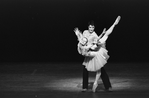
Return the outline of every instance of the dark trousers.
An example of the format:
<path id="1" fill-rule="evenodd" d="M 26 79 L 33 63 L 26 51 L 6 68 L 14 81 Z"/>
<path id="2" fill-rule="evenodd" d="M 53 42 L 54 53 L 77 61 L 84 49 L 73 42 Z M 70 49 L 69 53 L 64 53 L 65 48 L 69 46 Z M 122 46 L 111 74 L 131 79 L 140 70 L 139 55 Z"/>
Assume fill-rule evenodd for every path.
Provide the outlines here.
<path id="1" fill-rule="evenodd" d="M 112 87 L 110 82 L 109 77 L 104 68 L 103 66 L 101 69 L 101 78 L 103 82 L 105 89 L 108 89 Z"/>
<path id="2" fill-rule="evenodd" d="M 82 88 L 84 89 L 88 89 L 88 83 L 89 73 L 85 67 L 84 65 L 83 68 L 83 81 L 82 85 L 83 83 Z"/>
<path id="3" fill-rule="evenodd" d="M 109 77 L 104 68 L 103 66 L 101 69 L 101 78 L 103 82 L 105 89 L 110 89 L 108 88 L 112 87 L 110 82 Z M 88 83 L 89 73 L 85 67 L 84 65 L 83 68 L 83 83 L 82 88 L 84 89 L 88 89 Z"/>

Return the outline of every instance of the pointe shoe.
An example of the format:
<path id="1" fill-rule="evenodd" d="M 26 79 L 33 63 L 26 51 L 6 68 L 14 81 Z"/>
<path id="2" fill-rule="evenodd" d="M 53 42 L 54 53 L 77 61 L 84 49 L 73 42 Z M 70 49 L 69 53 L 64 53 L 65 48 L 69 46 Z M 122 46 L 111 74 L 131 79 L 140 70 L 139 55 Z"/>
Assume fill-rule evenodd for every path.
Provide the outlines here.
<path id="1" fill-rule="evenodd" d="M 117 19 L 116 19 L 114 24 L 117 25 L 119 22 L 121 18 L 121 16 L 118 16 Z"/>
<path id="2" fill-rule="evenodd" d="M 98 84 L 93 84 L 93 86 L 92 91 L 95 92 L 96 92 L 96 87 L 97 89 Z"/>

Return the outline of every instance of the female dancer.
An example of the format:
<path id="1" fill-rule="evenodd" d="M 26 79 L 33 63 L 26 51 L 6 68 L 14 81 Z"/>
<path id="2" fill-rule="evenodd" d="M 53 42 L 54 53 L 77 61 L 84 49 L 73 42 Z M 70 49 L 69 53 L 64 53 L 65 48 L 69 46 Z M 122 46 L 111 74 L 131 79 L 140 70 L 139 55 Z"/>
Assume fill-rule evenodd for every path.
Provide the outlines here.
<path id="1" fill-rule="evenodd" d="M 101 74 L 100 69 L 106 64 L 109 57 L 108 52 L 105 47 L 105 43 L 108 37 L 112 32 L 115 26 L 116 25 L 117 25 L 120 19 L 120 16 L 118 16 L 116 20 L 112 26 L 106 31 L 105 32 L 105 28 L 102 34 L 98 37 L 96 33 L 94 31 L 94 25 L 89 25 L 89 30 L 85 30 L 83 33 L 83 34 L 82 36 L 80 32 L 77 28 L 75 31 L 76 35 L 81 35 L 80 38 L 78 36 L 79 41 L 78 48 L 79 53 L 83 55 L 85 55 L 85 59 L 83 63 L 88 71 L 91 71 L 96 72 L 96 76 L 93 86 L 92 91 L 95 92 L 98 85 L 98 81 L 100 77 Z M 101 37 L 102 36 L 104 37 Z"/>

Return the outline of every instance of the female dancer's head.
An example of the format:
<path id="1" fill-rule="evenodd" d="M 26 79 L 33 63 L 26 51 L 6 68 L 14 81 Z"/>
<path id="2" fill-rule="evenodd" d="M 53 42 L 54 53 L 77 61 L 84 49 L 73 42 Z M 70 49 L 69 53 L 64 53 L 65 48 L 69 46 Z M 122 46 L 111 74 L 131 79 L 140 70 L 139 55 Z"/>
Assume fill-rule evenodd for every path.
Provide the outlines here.
<path id="1" fill-rule="evenodd" d="M 89 40 L 85 37 L 82 37 L 80 41 L 80 42 L 82 45 L 86 45 L 88 41 Z"/>

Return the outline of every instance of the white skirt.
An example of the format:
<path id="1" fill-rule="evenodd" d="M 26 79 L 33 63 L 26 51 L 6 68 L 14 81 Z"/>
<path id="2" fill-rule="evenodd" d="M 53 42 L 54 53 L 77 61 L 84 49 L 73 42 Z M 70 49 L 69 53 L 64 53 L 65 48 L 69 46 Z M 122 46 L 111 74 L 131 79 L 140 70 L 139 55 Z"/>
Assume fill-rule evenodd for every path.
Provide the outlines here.
<path id="1" fill-rule="evenodd" d="M 97 71 L 101 69 L 101 67 L 102 67 L 106 64 L 109 57 L 108 53 L 107 55 L 108 51 L 106 49 L 101 47 L 98 51 L 94 52 L 96 51 L 91 51 L 89 52 L 90 56 L 86 56 L 84 61 L 83 64 L 83 65 L 87 67 L 85 68 L 89 71 Z"/>

